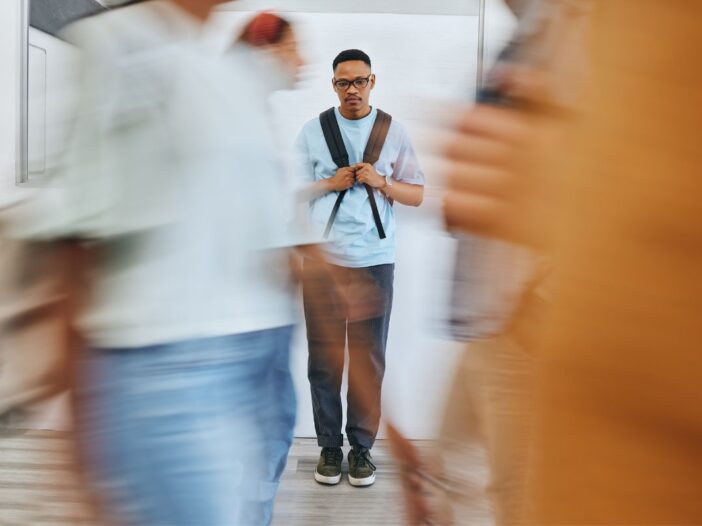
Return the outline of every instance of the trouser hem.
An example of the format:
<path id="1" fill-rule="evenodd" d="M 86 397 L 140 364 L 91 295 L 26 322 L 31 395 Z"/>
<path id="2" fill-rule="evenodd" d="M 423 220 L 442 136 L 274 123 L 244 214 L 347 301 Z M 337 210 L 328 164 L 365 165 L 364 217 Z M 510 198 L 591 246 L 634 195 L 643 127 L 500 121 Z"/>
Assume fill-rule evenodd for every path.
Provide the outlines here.
<path id="1" fill-rule="evenodd" d="M 339 447 L 339 448 L 343 446 L 343 438 L 342 434 L 337 436 L 317 436 L 317 442 L 320 447 L 332 447 L 334 448 Z"/>
<path id="2" fill-rule="evenodd" d="M 375 439 L 366 437 L 357 439 L 356 438 L 348 437 L 349 445 L 354 446 L 360 446 L 368 449 L 372 449 L 373 445 L 374 445 Z"/>

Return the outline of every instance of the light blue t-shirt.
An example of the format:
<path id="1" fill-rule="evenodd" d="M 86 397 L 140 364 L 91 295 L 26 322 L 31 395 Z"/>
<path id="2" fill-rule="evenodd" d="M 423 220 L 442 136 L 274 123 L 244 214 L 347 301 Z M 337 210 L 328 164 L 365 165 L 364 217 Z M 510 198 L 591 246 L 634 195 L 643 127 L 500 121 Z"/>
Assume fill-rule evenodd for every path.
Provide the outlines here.
<path id="1" fill-rule="evenodd" d="M 375 189 L 375 198 L 386 235 L 386 239 L 380 239 L 374 220 L 367 191 L 362 184 L 357 183 L 346 194 L 337 215 L 325 248 L 332 262 L 343 267 L 360 268 L 395 262 L 395 221 L 393 208 L 381 191 Z M 403 126 L 393 119 L 379 159 L 375 166 L 377 172 L 381 175 L 391 175 L 394 180 L 412 184 L 424 185 L 424 177 L 408 135 Z M 305 124 L 297 140 L 296 147 L 305 177 L 312 182 L 332 177 L 338 169 L 331 156 L 325 140 L 319 118 L 315 118 Z M 335 112 L 351 165 L 362 162 L 365 148 L 377 115 L 377 108 L 372 108 L 370 115 L 358 120 L 350 120 L 343 117 L 337 108 Z M 310 214 L 312 227 L 323 233 L 339 192 L 330 192 L 312 201 L 310 205 Z"/>

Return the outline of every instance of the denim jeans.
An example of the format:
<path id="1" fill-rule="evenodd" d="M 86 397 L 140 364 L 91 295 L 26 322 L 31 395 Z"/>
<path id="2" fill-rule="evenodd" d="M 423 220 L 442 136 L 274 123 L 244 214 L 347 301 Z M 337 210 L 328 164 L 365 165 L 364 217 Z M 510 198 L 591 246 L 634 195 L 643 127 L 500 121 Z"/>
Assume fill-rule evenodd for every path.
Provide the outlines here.
<path id="1" fill-rule="evenodd" d="M 270 523 L 274 499 L 292 441 L 296 404 L 289 364 L 289 355 L 292 326 L 263 331 L 140 348 L 90 350 L 83 361 L 79 384 L 76 419 L 79 443 L 84 453 L 89 475 L 105 507 L 121 524 L 159 526 L 207 526 L 254 525 Z"/>
<path id="2" fill-rule="evenodd" d="M 381 392 L 385 366 L 385 354 L 393 295 L 394 264 L 388 264 L 362 268 L 335 267 L 338 282 L 347 294 L 344 298 L 334 293 L 335 289 L 331 282 L 317 271 L 314 262 L 306 261 L 303 276 L 303 291 L 309 355 L 308 362 L 308 378 L 310 383 L 317 441 L 321 447 L 339 447 L 343 446 L 341 388 L 346 342 L 348 342 L 349 376 L 358 380 L 349 382 L 347 401 L 346 435 L 350 444 L 372 448 L 378 431 L 381 411 Z M 351 311 L 362 312 L 369 307 L 359 304 L 370 299 L 373 314 L 356 319 Z M 359 387 L 365 392 L 359 393 Z"/>

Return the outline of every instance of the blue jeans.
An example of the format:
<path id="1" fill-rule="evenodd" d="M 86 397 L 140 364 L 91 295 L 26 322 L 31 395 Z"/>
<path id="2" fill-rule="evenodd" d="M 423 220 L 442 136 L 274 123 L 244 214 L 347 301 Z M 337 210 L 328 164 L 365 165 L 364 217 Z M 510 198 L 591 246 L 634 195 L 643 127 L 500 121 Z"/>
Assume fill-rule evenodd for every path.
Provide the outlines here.
<path id="1" fill-rule="evenodd" d="M 308 371 L 318 445 L 322 447 L 339 447 L 343 446 L 341 390 L 345 347 L 348 341 L 349 369 L 349 383 L 347 397 L 346 435 L 350 444 L 372 448 L 378 431 L 381 413 L 381 393 L 385 367 L 385 354 L 393 296 L 394 264 L 387 264 L 361 268 L 333 267 L 337 277 L 337 285 L 345 289 L 346 297 L 339 297 L 328 277 L 318 272 L 315 262 L 306 259 L 303 274 L 303 292 L 309 356 Z M 371 313 L 359 318 L 354 317 L 353 311 Z"/>
<path id="2" fill-rule="evenodd" d="M 79 383 L 76 418 L 79 443 L 84 451 L 89 472 L 106 509 L 123 524 L 158 526 L 217 526 L 269 524 L 278 483 L 286 464 L 295 422 L 296 401 L 289 365 L 289 357 L 292 326 L 264 331 L 133 349 L 101 349 L 89 351 L 83 361 Z"/>

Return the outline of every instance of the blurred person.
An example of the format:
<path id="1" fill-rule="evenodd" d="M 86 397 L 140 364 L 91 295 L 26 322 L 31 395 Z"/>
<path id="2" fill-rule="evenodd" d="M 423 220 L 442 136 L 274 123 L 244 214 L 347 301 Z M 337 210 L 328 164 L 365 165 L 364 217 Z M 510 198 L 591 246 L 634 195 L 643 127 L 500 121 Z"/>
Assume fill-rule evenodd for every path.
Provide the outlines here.
<path id="1" fill-rule="evenodd" d="M 204 45 L 205 23 L 216 0 L 153 0 L 125 7 L 79 22 L 65 31 L 65 37 L 83 50 L 81 99 L 76 128 L 62 170 L 55 175 L 54 187 L 44 190 L 29 206 L 13 211 L 14 236 L 29 240 L 77 239 L 97 257 L 90 271 L 90 299 L 80 313 L 80 330 L 88 348 L 80 361 L 76 390 L 76 424 L 79 446 L 107 518 L 123 524 L 192 525 L 269 524 L 273 501 L 292 439 L 296 402 L 288 363 L 295 304 L 287 258 L 288 246 L 292 244 L 284 215 L 286 197 L 272 137 L 266 118 L 266 84 L 243 50 L 221 56 Z"/>
<path id="2" fill-rule="evenodd" d="M 410 492 L 410 516 L 420 522 L 432 512 L 441 523 L 461 523 L 467 509 L 474 507 L 481 497 L 469 469 L 475 458 L 475 447 L 485 447 L 489 469 L 488 492 L 496 524 L 524 524 L 529 503 L 526 496 L 531 458 L 534 452 L 532 435 L 536 356 L 534 350 L 549 296 L 550 264 L 542 252 L 524 244 L 525 238 L 493 239 L 495 225 L 482 215 L 508 194 L 537 195 L 544 166 L 541 159 L 563 133 L 563 118 L 577 102 L 585 70 L 586 3 L 568 0 L 507 2 L 520 23 L 511 42 L 502 53 L 478 96 L 477 105 L 460 119 L 456 136 L 447 147 L 449 188 L 444 201 L 448 226 L 460 232 L 453 289 L 452 329 L 457 340 L 467 343 L 447 399 L 436 465 L 423 468 L 437 477 L 429 480 L 447 502 L 433 507 L 426 500 L 411 512 L 420 485 Z M 515 227 L 528 229 L 532 224 L 530 209 L 522 209 Z M 485 193 L 473 198 L 462 191 L 464 185 L 474 185 Z M 403 460 L 407 466 L 417 465 L 417 459 Z M 462 220 L 468 216 L 474 222 L 467 224 Z"/>
<path id="3" fill-rule="evenodd" d="M 349 453 L 349 481 L 354 487 L 374 484 L 376 468 L 370 453 L 378 431 L 381 409 L 381 389 L 385 366 L 385 354 L 392 303 L 395 254 L 395 222 L 392 202 L 418 207 L 422 202 L 424 178 L 407 133 L 398 122 L 368 103 L 376 81 L 368 54 L 354 49 L 341 52 L 334 60 L 332 86 L 339 99 L 340 107 L 327 110 L 304 126 L 296 144 L 306 180 L 310 183 L 305 193 L 310 202 L 310 223 L 330 239 L 324 247 L 325 257 L 332 266 L 332 277 L 321 276 L 317 268 L 327 263 L 311 258 L 304 259 L 303 291 L 309 353 L 308 370 L 318 444 L 322 449 L 314 475 L 316 482 L 336 485 L 341 479 L 343 451 L 341 388 L 346 340 L 349 352 L 349 380 L 346 434 L 352 448 Z"/>
<path id="4" fill-rule="evenodd" d="M 698 24 L 702 7 L 692 2 L 624 2 L 594 2 L 590 46 L 591 80 L 579 113 L 568 127 L 564 148 L 555 149 L 542 186 L 536 193 L 521 192 L 517 177 L 476 176 L 469 169 L 468 147 L 451 151 L 458 167 L 447 210 L 451 223 L 467 229 L 546 247 L 556 271 L 552 276 L 550 306 L 538 327 L 538 395 L 535 408 L 536 447 L 528 496 L 533 505 L 525 519 L 534 524 L 699 524 L 702 520 L 702 485 L 698 441 L 702 425 L 695 402 L 700 396 L 700 332 L 702 313 L 699 275 L 702 240 L 699 199 L 701 162 L 695 130 L 702 105 L 702 75 L 691 66 L 702 45 Z M 514 128 L 503 113 L 482 113 L 495 130 L 523 139 L 527 127 Z M 456 144 L 470 145 L 472 128 L 465 127 L 457 135 Z"/>

